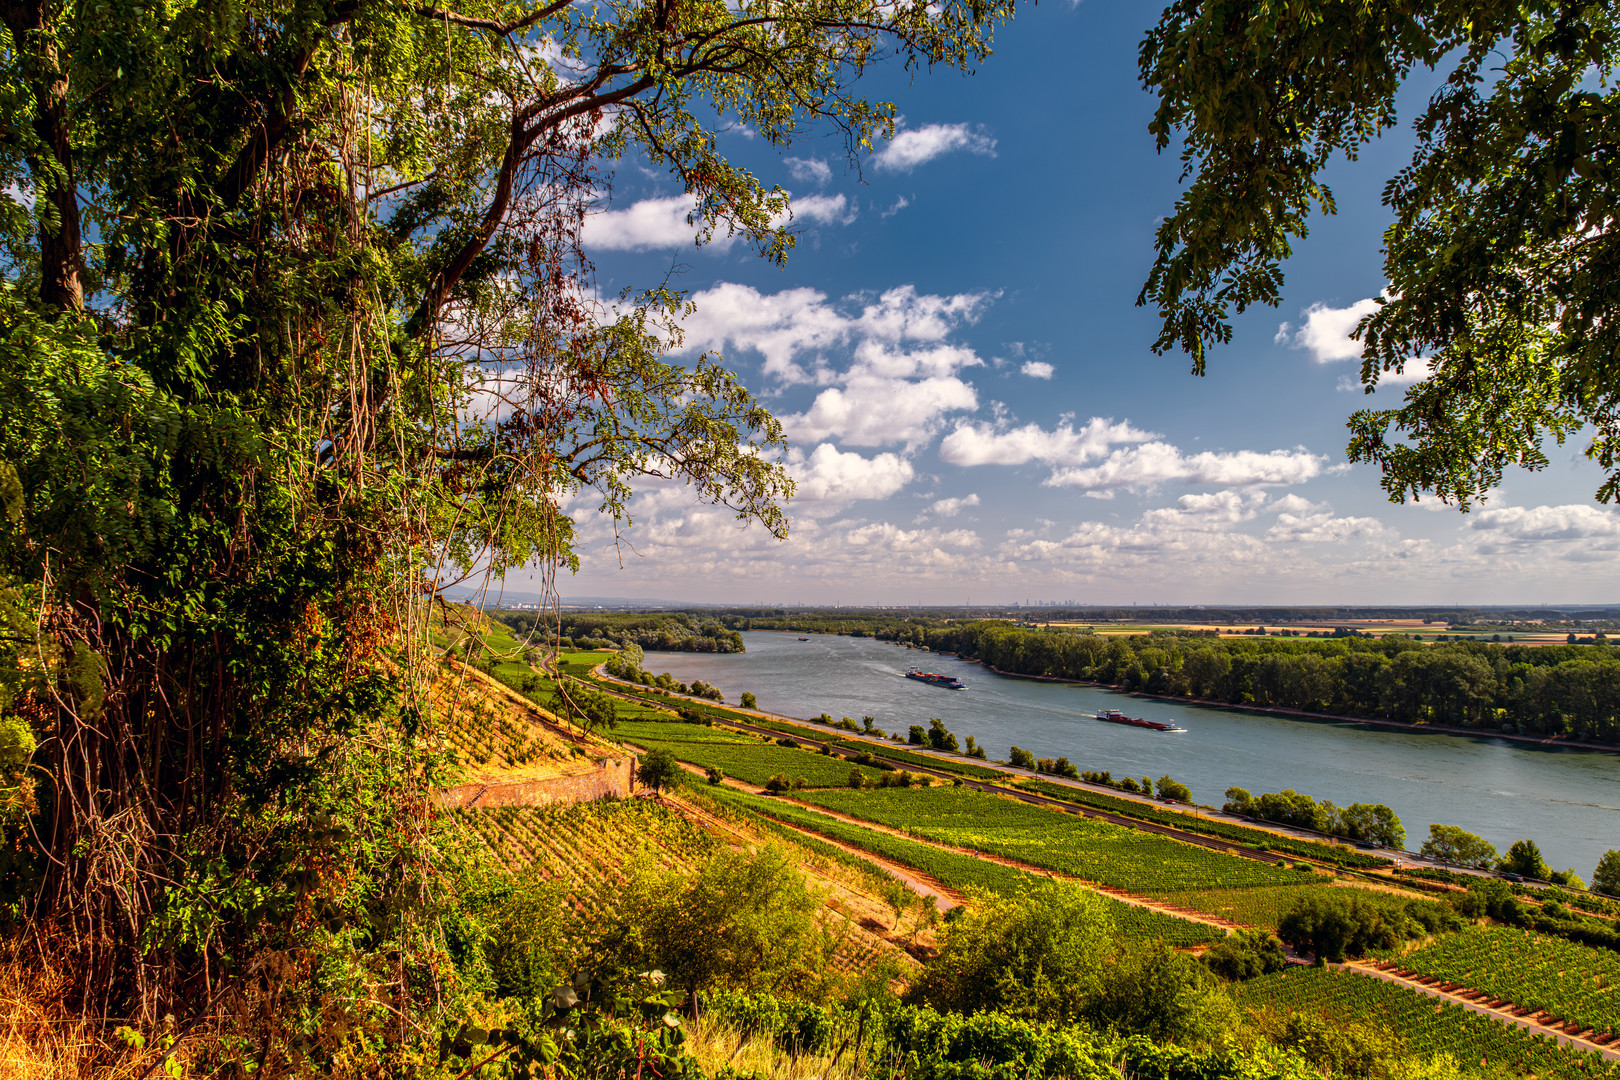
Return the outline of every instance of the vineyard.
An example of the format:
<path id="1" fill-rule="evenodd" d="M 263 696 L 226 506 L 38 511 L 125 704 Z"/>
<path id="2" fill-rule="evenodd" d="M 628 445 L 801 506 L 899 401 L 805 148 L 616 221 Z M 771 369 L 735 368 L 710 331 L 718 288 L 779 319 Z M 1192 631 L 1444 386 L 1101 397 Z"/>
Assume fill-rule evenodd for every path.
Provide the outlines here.
<path id="1" fill-rule="evenodd" d="M 508 807 L 459 811 L 456 816 L 497 861 L 511 868 L 538 866 L 549 878 L 567 881 L 578 902 L 590 911 L 609 905 L 626 868 L 636 857 L 653 858 L 665 869 L 689 868 L 710 854 L 718 843 L 712 835 L 656 802 L 638 799 L 543 807 Z"/>
<path id="2" fill-rule="evenodd" d="M 804 828 L 916 870 L 958 892 L 977 889 L 1003 896 L 1017 895 L 1040 883 L 1041 876 L 968 855 L 945 851 L 925 843 L 904 839 L 829 818 L 780 799 L 753 795 L 733 789 L 715 788 L 708 792 L 717 799 L 764 816 Z M 1120 938 L 1136 941 L 1161 940 L 1180 948 L 1211 942 L 1224 935 L 1218 930 L 1104 896 Z"/>
<path id="3" fill-rule="evenodd" d="M 1309 884 L 1247 889 L 1198 889 L 1157 894 L 1163 899 L 1182 907 L 1218 916 L 1244 925 L 1275 930 L 1282 916 L 1298 903 L 1309 897 L 1343 899 L 1354 896 L 1395 915 L 1411 900 L 1416 898 L 1378 890 L 1324 885 Z"/>
<path id="4" fill-rule="evenodd" d="M 837 757 L 822 755 L 812 750 L 784 747 L 695 725 L 662 725 L 669 728 L 685 728 L 672 738 L 655 732 L 655 737 L 623 735 L 642 746 L 669 750 L 680 760 L 706 768 L 720 768 L 727 776 L 761 786 L 780 773 L 791 781 L 802 776 L 809 787 L 847 786 L 852 771 L 857 769 L 869 779 L 877 779 L 883 774 L 876 768 L 856 766 Z M 653 725 L 637 725 L 642 731 Z"/>
<path id="5" fill-rule="evenodd" d="M 1620 1065 L 1606 1063 L 1596 1054 L 1561 1048 L 1550 1040 L 1450 1004 L 1371 977 L 1333 969 L 1297 967 L 1235 985 L 1233 993 L 1240 1005 L 1252 1010 L 1269 1009 L 1319 1014 L 1331 1022 L 1346 1017 L 1385 1023 L 1415 1051 L 1452 1054 L 1465 1069 L 1480 1061 L 1489 1075 L 1503 1070 L 1544 1080 L 1585 1080 L 1620 1077 Z"/>
<path id="6" fill-rule="evenodd" d="M 1165 895 L 1194 890 L 1250 888 L 1320 880 L 1270 864 L 1234 856 L 1104 822 L 1094 821 L 963 788 L 947 787 L 921 790 L 833 791 L 805 793 L 804 801 L 954 846 L 986 851 L 1049 870 L 1143 895 Z"/>
<path id="7" fill-rule="evenodd" d="M 1440 939 L 1416 951 L 1394 958 L 1401 968 L 1484 992 L 1496 998 L 1602 1032 L 1620 1032 L 1620 957 L 1611 952 L 1579 945 L 1558 937 L 1510 927 L 1475 927 Z"/>
<path id="8" fill-rule="evenodd" d="M 1132 800 L 1042 780 L 1023 780 L 1017 786 L 1054 798 L 1094 807 L 1183 830 L 1228 839 L 1245 845 L 1354 868 L 1369 869 L 1391 866 L 1389 859 L 1361 852 L 1349 847 L 1302 840 L 1267 831 L 1158 808 L 1138 800 Z"/>

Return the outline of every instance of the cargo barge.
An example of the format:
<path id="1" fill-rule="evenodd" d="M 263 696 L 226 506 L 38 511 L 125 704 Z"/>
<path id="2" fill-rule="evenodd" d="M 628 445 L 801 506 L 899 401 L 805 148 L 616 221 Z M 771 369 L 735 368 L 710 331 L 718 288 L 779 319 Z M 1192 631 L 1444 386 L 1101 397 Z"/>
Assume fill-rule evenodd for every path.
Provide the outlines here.
<path id="1" fill-rule="evenodd" d="M 1173 722 L 1161 722 L 1129 717 L 1117 709 L 1099 710 L 1094 717 L 1099 720 L 1164 732 L 1182 732 L 1186 730 Z"/>

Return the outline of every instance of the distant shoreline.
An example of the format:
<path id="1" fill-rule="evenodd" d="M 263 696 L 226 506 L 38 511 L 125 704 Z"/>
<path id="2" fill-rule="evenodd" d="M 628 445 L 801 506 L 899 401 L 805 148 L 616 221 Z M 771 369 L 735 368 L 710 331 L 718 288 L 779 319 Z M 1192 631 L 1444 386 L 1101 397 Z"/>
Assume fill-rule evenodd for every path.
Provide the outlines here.
<path id="1" fill-rule="evenodd" d="M 1237 704 L 1218 700 L 1124 690 L 1117 684 L 1108 684 L 1095 681 L 1016 673 L 1002 670 L 983 661 L 952 654 L 967 662 L 978 664 L 1003 677 L 1092 687 L 1141 698 L 1296 718 L 1315 719 L 1364 725 L 1409 732 L 1444 734 L 1508 740 L 1549 748 L 1567 748 L 1620 753 L 1620 745 L 1596 743 L 1580 740 L 1533 736 L 1481 729 L 1431 724 L 1410 724 L 1397 721 L 1318 713 L 1281 707 Z"/>

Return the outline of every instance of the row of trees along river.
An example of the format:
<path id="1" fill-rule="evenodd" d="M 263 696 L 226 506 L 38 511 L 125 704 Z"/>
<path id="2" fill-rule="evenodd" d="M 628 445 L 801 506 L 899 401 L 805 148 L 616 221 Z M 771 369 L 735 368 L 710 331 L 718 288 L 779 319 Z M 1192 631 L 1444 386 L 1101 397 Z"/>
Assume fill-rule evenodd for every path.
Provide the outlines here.
<path id="1" fill-rule="evenodd" d="M 1320 638 L 1219 637 L 1212 631 L 1162 631 L 1136 636 L 1100 636 L 1086 631 L 1023 628 L 996 621 L 841 617 L 841 632 L 916 644 L 978 660 L 1006 673 L 1096 682 L 1136 691 L 1247 706 L 1278 707 L 1340 716 L 1446 725 L 1611 743 L 1620 742 L 1620 653 L 1612 645 L 1532 646 L 1472 642 L 1421 643 L 1399 635 Z M 721 620 L 734 629 L 822 630 L 815 617 L 731 618 Z"/>

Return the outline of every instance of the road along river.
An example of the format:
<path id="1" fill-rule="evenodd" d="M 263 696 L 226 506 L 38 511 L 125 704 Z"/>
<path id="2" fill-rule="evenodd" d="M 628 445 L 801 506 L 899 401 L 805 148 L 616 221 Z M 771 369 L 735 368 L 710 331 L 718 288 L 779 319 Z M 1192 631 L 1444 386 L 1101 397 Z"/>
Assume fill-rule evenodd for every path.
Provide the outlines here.
<path id="1" fill-rule="evenodd" d="M 1535 840 L 1554 869 L 1573 868 L 1586 880 L 1605 849 L 1620 848 L 1620 754 L 1538 746 L 1485 736 L 1460 736 L 1387 729 L 1326 720 L 1309 720 L 1132 697 L 1101 689 L 1000 676 L 977 664 L 861 638 L 754 631 L 743 634 L 748 652 L 740 654 L 648 653 L 647 669 L 715 684 L 733 704 L 745 690 L 755 693 L 763 710 L 799 717 L 873 715 L 879 727 L 898 732 L 938 716 L 960 739 L 972 734 L 997 759 L 1014 744 L 1041 757 L 1066 757 L 1081 770 L 1110 770 L 1115 777 L 1169 774 L 1190 786 L 1197 801 L 1219 805 L 1226 787 L 1238 785 L 1256 793 L 1289 787 L 1342 806 L 1354 802 L 1386 803 L 1401 817 L 1414 850 L 1434 822 L 1461 825 L 1503 848 L 1523 837 Z M 1166 734 L 1096 721 L 1092 715 L 1104 708 L 1181 724 L 1188 731 Z M 954 692 L 903 678 L 913 664 L 960 678 L 969 689 Z"/>

